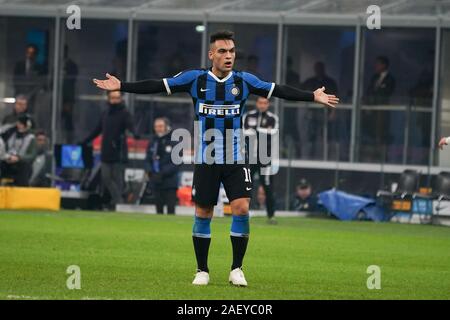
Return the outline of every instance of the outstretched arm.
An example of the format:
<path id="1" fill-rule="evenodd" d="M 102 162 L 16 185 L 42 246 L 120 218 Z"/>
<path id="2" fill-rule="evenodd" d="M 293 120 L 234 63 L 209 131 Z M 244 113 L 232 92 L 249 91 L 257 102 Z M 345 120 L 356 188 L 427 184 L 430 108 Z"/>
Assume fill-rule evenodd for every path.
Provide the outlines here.
<path id="1" fill-rule="evenodd" d="M 325 91 L 325 87 L 321 87 L 313 92 L 301 90 L 290 86 L 284 85 L 278 85 L 276 84 L 273 91 L 272 96 L 288 100 L 295 101 L 308 101 L 320 103 L 335 109 L 337 103 L 339 102 L 339 98 L 334 95 L 326 94 Z"/>
<path id="2" fill-rule="evenodd" d="M 189 70 L 183 71 L 172 77 L 160 79 L 152 79 L 134 82 L 122 82 L 115 77 L 107 73 L 106 75 L 107 79 L 103 80 L 93 79 L 94 84 L 101 89 L 111 91 L 117 91 L 119 90 L 125 92 L 143 94 L 148 94 L 165 92 L 169 95 L 173 93 L 186 92 L 190 92 L 192 84 L 197 77 L 200 71 L 195 69 L 193 70 Z"/>
<path id="3" fill-rule="evenodd" d="M 106 73 L 107 80 L 103 80 L 93 79 L 94 84 L 99 88 L 109 91 L 120 91 L 132 93 L 137 93 L 141 94 L 150 93 L 158 93 L 166 91 L 163 80 L 153 80 L 153 79 L 135 82 L 122 82 L 116 77 Z"/>
<path id="4" fill-rule="evenodd" d="M 270 99 L 271 96 L 293 101 L 305 101 L 316 102 L 334 108 L 339 101 L 339 99 L 334 95 L 325 94 L 325 87 L 320 88 L 312 92 L 302 90 L 286 85 L 282 85 L 269 82 L 263 81 L 251 73 L 243 72 L 243 78 L 249 89 L 250 93 L 255 94 Z"/>

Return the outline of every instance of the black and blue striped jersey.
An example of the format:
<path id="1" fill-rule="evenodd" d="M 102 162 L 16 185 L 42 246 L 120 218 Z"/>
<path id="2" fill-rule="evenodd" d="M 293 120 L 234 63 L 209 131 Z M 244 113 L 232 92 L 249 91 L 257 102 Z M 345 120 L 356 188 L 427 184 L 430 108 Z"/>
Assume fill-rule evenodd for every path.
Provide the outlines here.
<path id="1" fill-rule="evenodd" d="M 242 117 L 245 112 L 245 104 L 250 94 L 271 98 L 276 83 L 263 81 L 251 73 L 234 70 L 221 80 L 208 69 L 195 69 L 181 72 L 170 78 L 164 78 L 163 81 L 167 94 L 182 92 L 188 93 L 192 97 L 197 128 L 193 129 L 196 134 L 195 163 L 205 163 L 207 147 L 213 142 L 212 155 L 214 163 L 221 164 L 229 163 L 231 158 L 235 162 L 243 161 L 246 157 L 243 153 L 243 137 L 241 133 L 242 127 Z M 205 133 L 210 129 L 216 129 L 212 139 Z M 230 131 L 235 133 L 230 135 Z"/>
<path id="2" fill-rule="evenodd" d="M 245 103 L 249 95 L 253 94 L 268 98 L 272 96 L 293 101 L 315 101 L 315 93 L 301 90 L 285 85 L 281 85 L 270 82 L 263 81 L 251 73 L 234 70 L 221 80 L 209 69 L 195 69 L 181 72 L 171 78 L 157 79 L 151 79 L 134 82 L 120 82 L 120 91 L 139 94 L 158 93 L 165 91 L 169 94 L 183 92 L 190 94 L 193 100 L 195 115 L 194 139 L 195 163 L 217 164 L 240 163 L 246 160 L 245 149 L 245 139 L 242 128 L 242 117 L 245 112 Z"/>

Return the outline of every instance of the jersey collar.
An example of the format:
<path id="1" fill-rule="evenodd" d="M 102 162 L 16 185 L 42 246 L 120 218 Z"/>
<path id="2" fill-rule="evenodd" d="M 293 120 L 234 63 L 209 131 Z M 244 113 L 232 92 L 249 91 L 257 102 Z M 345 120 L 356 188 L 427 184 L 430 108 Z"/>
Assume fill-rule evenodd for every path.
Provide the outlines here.
<path id="1" fill-rule="evenodd" d="M 224 82 L 226 81 L 232 76 L 233 72 L 234 71 L 230 71 L 228 75 L 222 79 L 220 79 L 210 70 L 209 69 L 208 73 L 212 78 L 218 82 Z"/>

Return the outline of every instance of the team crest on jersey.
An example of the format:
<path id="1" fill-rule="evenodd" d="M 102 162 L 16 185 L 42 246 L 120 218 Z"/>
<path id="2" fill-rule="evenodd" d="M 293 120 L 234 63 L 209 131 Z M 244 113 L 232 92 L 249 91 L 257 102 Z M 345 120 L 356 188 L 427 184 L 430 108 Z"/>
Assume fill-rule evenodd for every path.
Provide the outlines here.
<path id="1" fill-rule="evenodd" d="M 231 94 L 235 96 L 239 95 L 240 91 L 238 87 L 234 86 L 231 90 Z"/>

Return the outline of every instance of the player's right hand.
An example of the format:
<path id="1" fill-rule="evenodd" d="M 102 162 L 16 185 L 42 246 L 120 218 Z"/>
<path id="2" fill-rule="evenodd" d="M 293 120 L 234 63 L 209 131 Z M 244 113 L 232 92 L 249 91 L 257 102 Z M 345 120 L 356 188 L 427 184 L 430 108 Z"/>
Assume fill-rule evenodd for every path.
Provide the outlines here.
<path id="1" fill-rule="evenodd" d="M 106 73 L 107 80 L 99 80 L 94 78 L 93 81 L 96 86 L 104 90 L 112 91 L 116 91 L 120 90 L 121 86 L 121 83 L 119 79 L 114 76 L 113 76 L 108 73 Z"/>
<path id="2" fill-rule="evenodd" d="M 447 140 L 446 136 L 445 138 L 444 136 L 439 142 L 439 147 L 442 151 L 444 149 L 442 148 L 446 145 L 448 145 Z"/>

